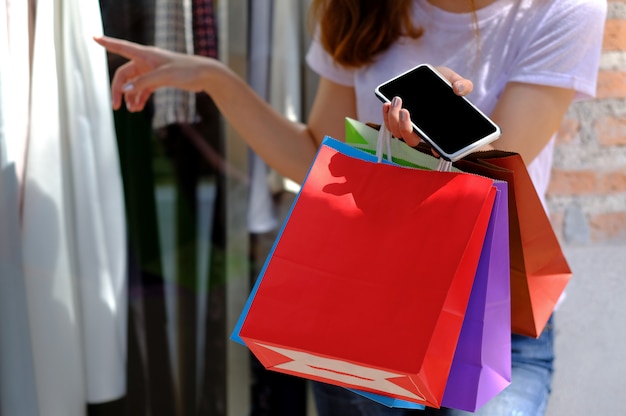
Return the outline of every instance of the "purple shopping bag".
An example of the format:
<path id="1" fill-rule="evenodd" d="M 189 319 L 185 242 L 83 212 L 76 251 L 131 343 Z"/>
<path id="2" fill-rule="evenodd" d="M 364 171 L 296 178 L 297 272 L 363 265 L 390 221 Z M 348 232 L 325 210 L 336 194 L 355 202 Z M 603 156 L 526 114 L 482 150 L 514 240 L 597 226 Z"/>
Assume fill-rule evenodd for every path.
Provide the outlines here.
<path id="1" fill-rule="evenodd" d="M 495 181 L 498 192 L 495 200 L 468 305 L 442 401 L 442 406 L 473 412 L 479 408 L 509 385 L 511 380 L 511 324 L 510 301 L 510 278 L 508 224 L 507 183 Z M 390 407 L 413 409 L 424 408 L 418 404 L 402 399 L 356 390 L 351 390 L 357 393 Z"/>
<path id="2" fill-rule="evenodd" d="M 442 406 L 474 412 L 509 385 L 511 380 L 511 329 L 510 280 L 507 183 L 495 181 L 498 190 L 475 279 L 449 377 L 442 402 Z"/>

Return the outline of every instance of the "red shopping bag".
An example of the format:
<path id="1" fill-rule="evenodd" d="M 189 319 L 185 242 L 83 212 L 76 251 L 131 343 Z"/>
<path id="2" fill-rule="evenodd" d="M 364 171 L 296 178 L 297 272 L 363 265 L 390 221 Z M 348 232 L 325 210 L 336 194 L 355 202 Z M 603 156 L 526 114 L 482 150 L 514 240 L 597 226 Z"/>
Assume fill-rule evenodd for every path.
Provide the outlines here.
<path id="1" fill-rule="evenodd" d="M 355 389 L 390 395 L 435 407 L 440 406 L 462 324 L 496 192 L 492 179 L 460 173 L 425 171 L 368 161 L 350 155 L 360 151 L 328 138 L 322 145 L 267 260 L 233 335 L 233 339 L 242 341 L 268 369 Z"/>
<path id="2" fill-rule="evenodd" d="M 508 234 L 507 183 L 496 181 L 495 185 L 499 191 L 495 200 L 477 270 L 442 402 L 442 406 L 473 412 L 477 410 L 507 387 L 511 380 L 511 333 Z M 389 407 L 412 409 L 421 409 L 414 402 L 387 395 L 371 393 L 353 389 L 357 393 Z"/>
<path id="3" fill-rule="evenodd" d="M 442 406 L 473 412 L 497 395 L 511 383 L 511 335 L 509 238 L 507 182 L 497 180 L 494 184 L 498 190 L 491 214 L 469 301 L 442 402 Z M 377 143 L 380 139 L 378 130 L 354 120 L 346 120 L 346 141 L 354 147 L 371 152 L 378 148 Z M 393 140 L 390 146 L 394 161 L 398 160 L 406 165 L 437 166 L 437 159 L 431 155 L 419 153 L 399 141 Z M 421 407 L 412 402 L 389 396 L 352 390 L 386 406 L 412 409 Z"/>
<path id="4" fill-rule="evenodd" d="M 522 158 L 518 153 L 495 150 L 475 152 L 454 163 L 455 167 L 465 172 L 474 173 L 498 180 L 506 181 L 508 186 L 510 241 L 512 332 L 526 336 L 537 337 L 541 334 L 560 297 L 572 276 L 570 268 L 551 224 L 550 220 L 541 203 Z M 379 126 L 374 124 L 365 125 L 355 120 L 346 119 L 346 139 L 359 148 L 373 152 Z M 427 163 L 422 155 L 412 151 L 406 144 L 395 141 L 394 157 L 402 164 L 422 166 L 432 165 L 432 160 Z M 430 157 L 432 153 L 431 148 L 424 142 L 414 148 Z"/>

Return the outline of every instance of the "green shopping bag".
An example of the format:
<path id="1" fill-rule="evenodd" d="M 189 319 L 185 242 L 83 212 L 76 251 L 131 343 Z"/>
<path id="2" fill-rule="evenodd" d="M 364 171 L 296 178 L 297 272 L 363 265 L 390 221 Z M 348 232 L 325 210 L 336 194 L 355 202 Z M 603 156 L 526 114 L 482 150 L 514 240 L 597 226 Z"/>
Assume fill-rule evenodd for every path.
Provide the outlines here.
<path id="1" fill-rule="evenodd" d="M 416 151 L 401 140 L 390 140 L 389 149 L 383 149 L 383 155 L 387 158 L 388 152 L 391 153 L 393 162 L 403 166 L 414 167 L 427 170 L 437 170 L 438 159 L 426 154 Z M 378 130 L 372 126 L 350 118 L 345 118 L 346 143 L 355 148 L 372 154 L 376 154 L 378 142 Z M 456 172 L 461 172 L 459 169 L 452 167 L 451 171 Z"/>

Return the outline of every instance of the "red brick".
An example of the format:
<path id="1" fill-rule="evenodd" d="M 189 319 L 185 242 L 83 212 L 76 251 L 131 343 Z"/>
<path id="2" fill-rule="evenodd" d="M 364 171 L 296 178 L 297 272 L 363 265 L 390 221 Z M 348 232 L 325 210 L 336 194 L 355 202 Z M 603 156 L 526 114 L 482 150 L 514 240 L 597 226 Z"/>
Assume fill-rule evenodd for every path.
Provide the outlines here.
<path id="1" fill-rule="evenodd" d="M 592 215 L 589 219 L 591 230 L 591 237 L 592 241 L 626 241 L 626 212 L 613 212 L 595 215 Z"/>
<path id="2" fill-rule="evenodd" d="M 614 170 L 610 172 L 606 173 L 600 176 L 598 182 L 598 187 L 597 192 L 601 194 L 606 194 L 626 192 L 626 168 L 622 168 L 621 170 Z"/>
<path id="3" fill-rule="evenodd" d="M 622 51 L 626 50 L 626 20 L 610 19 L 606 19 L 603 43 L 603 51 Z"/>
<path id="4" fill-rule="evenodd" d="M 622 168 L 607 172 L 599 172 L 592 170 L 573 170 L 553 169 L 550 183 L 548 191 L 548 195 L 552 196 L 559 195 L 573 196 L 595 194 L 601 195 L 606 194 L 626 192 L 626 168 Z"/>
<path id="5" fill-rule="evenodd" d="M 548 195 L 581 195 L 594 193 L 597 188 L 598 178 L 596 172 L 591 170 L 575 171 L 569 170 L 553 169 L 550 184 L 548 190 Z"/>
<path id="6" fill-rule="evenodd" d="M 626 117 L 620 117 L 604 116 L 597 120 L 594 125 L 598 142 L 603 146 L 626 145 Z"/>
<path id="7" fill-rule="evenodd" d="M 597 98 L 621 98 L 626 97 L 626 72 L 607 70 L 602 70 L 598 72 L 597 93 Z"/>

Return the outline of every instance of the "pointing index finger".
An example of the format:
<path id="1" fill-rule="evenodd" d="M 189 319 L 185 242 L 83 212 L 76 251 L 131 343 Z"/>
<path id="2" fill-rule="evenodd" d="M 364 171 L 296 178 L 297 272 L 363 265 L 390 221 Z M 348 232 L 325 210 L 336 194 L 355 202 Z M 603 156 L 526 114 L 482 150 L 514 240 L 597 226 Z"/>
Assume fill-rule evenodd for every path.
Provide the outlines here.
<path id="1" fill-rule="evenodd" d="M 120 39 L 113 38 L 105 36 L 92 38 L 100 45 L 104 47 L 107 51 L 111 52 L 129 59 L 140 57 L 145 47 L 141 45 L 124 40 Z"/>

